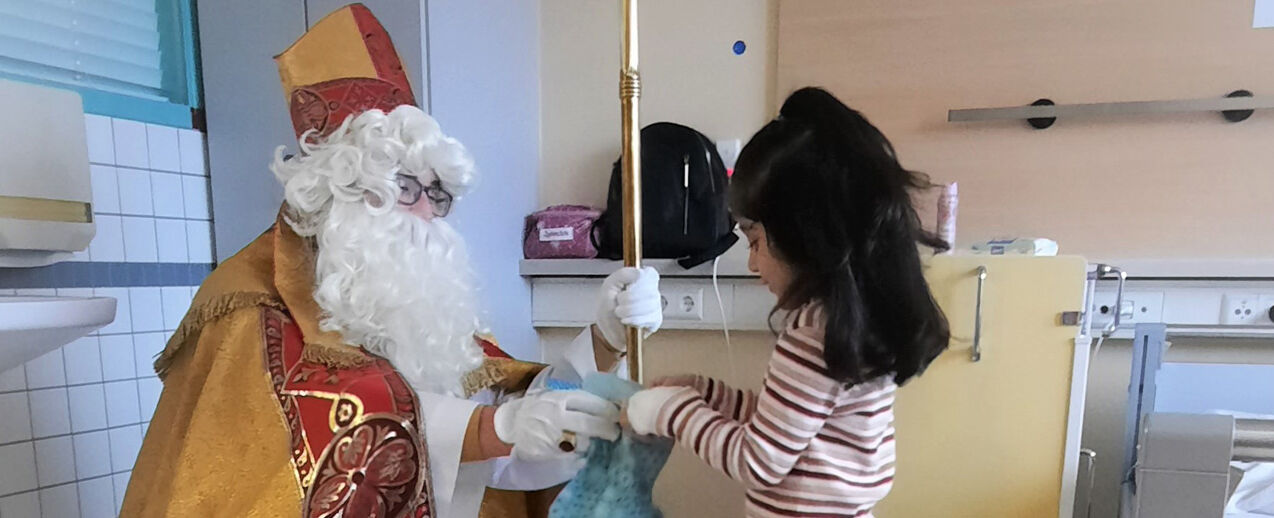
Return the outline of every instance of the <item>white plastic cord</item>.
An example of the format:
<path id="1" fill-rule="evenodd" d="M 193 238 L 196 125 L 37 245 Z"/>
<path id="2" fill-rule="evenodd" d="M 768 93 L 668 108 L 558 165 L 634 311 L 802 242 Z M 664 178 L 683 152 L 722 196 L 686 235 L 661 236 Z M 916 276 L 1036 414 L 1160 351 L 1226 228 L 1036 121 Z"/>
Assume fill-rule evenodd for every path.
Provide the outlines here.
<path id="1" fill-rule="evenodd" d="M 737 383 L 737 373 L 735 363 L 734 353 L 730 337 L 729 324 L 725 310 L 718 280 L 718 269 L 720 256 L 717 256 L 713 262 L 712 276 L 713 286 L 719 309 L 721 313 L 723 331 L 727 350 L 727 358 L 730 371 L 731 383 Z"/>
<path id="2" fill-rule="evenodd" d="M 1089 358 L 1088 370 L 1091 378 L 1091 372 L 1096 362 L 1097 356 L 1101 349 L 1106 337 L 1104 333 L 1099 334 Z"/>

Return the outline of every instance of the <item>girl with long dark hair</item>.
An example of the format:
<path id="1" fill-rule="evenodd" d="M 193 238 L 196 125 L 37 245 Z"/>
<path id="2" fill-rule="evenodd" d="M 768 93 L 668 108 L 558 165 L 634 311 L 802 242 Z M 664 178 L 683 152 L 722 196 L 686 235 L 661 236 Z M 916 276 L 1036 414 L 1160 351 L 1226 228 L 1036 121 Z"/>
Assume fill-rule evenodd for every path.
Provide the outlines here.
<path id="1" fill-rule="evenodd" d="M 890 491 L 894 470 L 893 400 L 896 388 L 920 373 L 947 347 L 950 327 L 934 300 L 922 272 L 921 246 L 942 251 L 949 245 L 921 228 L 911 194 L 931 186 L 925 175 L 902 168 L 888 139 L 861 115 L 822 89 L 806 88 L 792 94 L 783 104 L 779 117 L 760 130 L 742 150 L 729 189 L 730 208 L 750 242 L 749 266 L 778 298 L 776 309 L 788 314 L 759 393 L 731 389 L 718 381 L 697 376 L 668 377 L 630 398 L 625 417 L 636 432 L 671 437 L 747 488 L 746 516 L 871 516 L 872 507 Z"/>

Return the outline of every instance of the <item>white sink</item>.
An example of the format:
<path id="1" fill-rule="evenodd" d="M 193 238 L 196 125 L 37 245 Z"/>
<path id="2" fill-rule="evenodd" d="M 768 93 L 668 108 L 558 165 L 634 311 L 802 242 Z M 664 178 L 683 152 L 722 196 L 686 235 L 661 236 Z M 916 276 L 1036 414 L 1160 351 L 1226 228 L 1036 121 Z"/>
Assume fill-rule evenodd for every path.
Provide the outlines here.
<path id="1" fill-rule="evenodd" d="M 0 372 L 6 371 L 73 341 L 112 322 L 116 314 L 116 299 L 108 297 L 50 297 L 28 296 L 0 296 Z"/>

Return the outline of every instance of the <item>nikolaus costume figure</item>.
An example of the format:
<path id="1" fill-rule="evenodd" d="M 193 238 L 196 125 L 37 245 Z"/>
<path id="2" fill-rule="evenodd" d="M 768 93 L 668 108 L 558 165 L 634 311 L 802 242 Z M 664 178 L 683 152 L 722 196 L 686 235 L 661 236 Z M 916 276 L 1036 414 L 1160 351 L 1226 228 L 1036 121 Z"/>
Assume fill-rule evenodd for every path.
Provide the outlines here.
<path id="1" fill-rule="evenodd" d="M 459 142 L 443 134 L 437 122 L 419 109 L 389 36 L 366 8 L 355 3 L 326 16 L 277 59 L 299 144 L 299 154 L 285 158 L 280 147 L 270 168 L 284 186 L 285 200 L 275 224 L 251 244 L 218 266 L 201 287 L 187 315 L 154 365 L 165 386 L 133 473 L 121 515 L 131 517 L 454 517 L 535 515 L 521 492 L 561 485 L 573 476 L 592 437 L 617 438 L 619 409 L 612 403 L 579 390 L 547 390 L 548 378 L 572 381 L 617 365 L 626 324 L 654 331 L 662 323 L 657 276 L 652 270 L 623 269 L 605 280 L 596 325 L 580 335 L 552 367 L 513 360 L 483 333 L 475 284 L 461 237 L 444 218 L 475 178 L 473 161 Z"/>

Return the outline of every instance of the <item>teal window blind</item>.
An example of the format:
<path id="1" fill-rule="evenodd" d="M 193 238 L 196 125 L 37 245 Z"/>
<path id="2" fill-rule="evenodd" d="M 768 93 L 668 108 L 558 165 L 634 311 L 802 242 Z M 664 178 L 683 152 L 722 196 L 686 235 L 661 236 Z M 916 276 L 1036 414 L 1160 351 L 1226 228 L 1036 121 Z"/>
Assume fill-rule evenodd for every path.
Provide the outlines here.
<path id="1" fill-rule="evenodd" d="M 0 77 L 72 89 L 83 95 L 86 112 L 190 128 L 192 122 L 191 109 L 198 107 L 197 70 L 195 55 L 194 22 L 191 0 L 0 0 Z"/>

